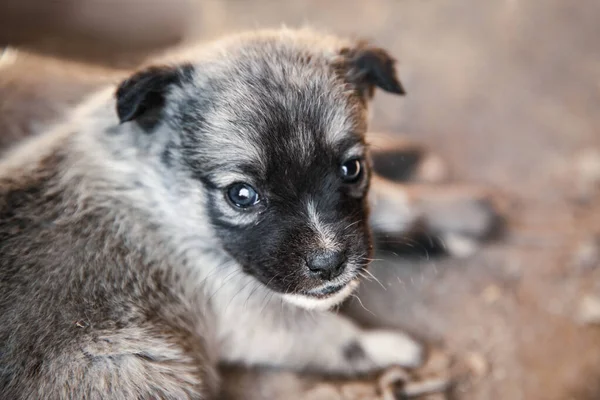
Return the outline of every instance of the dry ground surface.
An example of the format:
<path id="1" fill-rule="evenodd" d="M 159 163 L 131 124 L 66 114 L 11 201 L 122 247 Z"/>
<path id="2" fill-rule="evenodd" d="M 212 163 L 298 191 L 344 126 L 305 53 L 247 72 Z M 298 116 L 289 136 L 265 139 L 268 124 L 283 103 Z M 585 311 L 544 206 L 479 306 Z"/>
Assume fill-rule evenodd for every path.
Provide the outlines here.
<path id="1" fill-rule="evenodd" d="M 268 26 L 309 24 L 336 32 L 366 37 L 389 49 L 399 60 L 400 74 L 409 95 L 404 100 L 380 93 L 374 108 L 372 129 L 407 135 L 443 155 L 451 167 L 454 180 L 488 186 L 494 190 L 507 216 L 508 231 L 504 238 L 463 259 L 422 258 L 407 260 L 382 252 L 371 270 L 385 288 L 374 282 L 366 283 L 360 290 L 361 304 L 353 300 L 345 310 L 367 325 L 400 327 L 434 343 L 439 343 L 463 361 L 472 373 L 456 387 L 454 397 L 463 400 L 526 400 L 600 399 L 600 140 L 600 3 L 596 0 L 442 0 L 216 1 L 200 1 L 189 15 L 187 37 L 206 39 L 236 30 Z M 292 378 L 279 376 L 279 385 L 299 384 Z M 239 385 L 259 382 L 248 376 Z"/>

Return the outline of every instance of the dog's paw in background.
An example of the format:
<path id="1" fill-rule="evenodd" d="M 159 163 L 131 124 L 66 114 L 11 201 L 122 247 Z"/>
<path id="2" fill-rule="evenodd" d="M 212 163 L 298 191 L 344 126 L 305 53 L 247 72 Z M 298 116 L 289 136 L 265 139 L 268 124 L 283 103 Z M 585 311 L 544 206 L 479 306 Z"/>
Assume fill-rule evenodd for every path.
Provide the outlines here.
<path id="1" fill-rule="evenodd" d="M 378 247 L 406 256 L 426 256 L 446 254 L 456 257 L 463 257 L 473 254 L 485 243 L 496 238 L 503 232 L 503 217 L 493 191 L 483 187 L 450 182 L 450 171 L 441 157 L 410 141 L 391 135 L 370 132 L 369 137 L 371 144 L 375 174 L 371 194 L 372 211 L 371 220 Z"/>

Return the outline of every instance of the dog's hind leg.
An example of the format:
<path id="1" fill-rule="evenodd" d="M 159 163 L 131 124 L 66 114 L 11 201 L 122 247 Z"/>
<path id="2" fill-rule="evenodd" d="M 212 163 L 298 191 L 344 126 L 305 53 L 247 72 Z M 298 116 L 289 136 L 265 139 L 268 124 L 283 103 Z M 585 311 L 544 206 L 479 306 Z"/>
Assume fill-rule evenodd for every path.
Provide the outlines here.
<path id="1" fill-rule="evenodd" d="M 466 256 L 477 250 L 483 242 L 494 237 L 501 231 L 502 219 L 494 203 L 492 194 L 481 187 L 457 184 L 428 185 L 424 184 L 405 184 L 394 182 L 379 176 L 374 176 L 370 195 L 371 207 L 371 225 L 380 248 L 403 252 L 409 255 L 419 255 L 442 252 L 454 256 Z"/>

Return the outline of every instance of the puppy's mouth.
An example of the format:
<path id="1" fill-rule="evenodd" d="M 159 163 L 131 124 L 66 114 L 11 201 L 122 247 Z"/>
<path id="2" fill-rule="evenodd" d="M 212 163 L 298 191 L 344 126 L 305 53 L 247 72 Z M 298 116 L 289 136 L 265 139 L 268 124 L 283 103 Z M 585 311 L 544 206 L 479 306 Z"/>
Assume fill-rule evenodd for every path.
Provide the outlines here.
<path id="1" fill-rule="evenodd" d="M 324 287 L 320 287 L 300 294 L 284 294 L 282 298 L 293 304 L 302 308 L 315 310 L 327 310 L 339 304 L 354 292 L 359 283 L 358 277 L 351 280 L 343 284 L 332 284 Z"/>
<path id="2" fill-rule="evenodd" d="M 307 295 L 319 298 L 324 298 L 335 294 L 339 292 L 352 282 L 351 281 L 340 284 L 333 284 L 323 287 L 312 289 L 304 294 Z"/>

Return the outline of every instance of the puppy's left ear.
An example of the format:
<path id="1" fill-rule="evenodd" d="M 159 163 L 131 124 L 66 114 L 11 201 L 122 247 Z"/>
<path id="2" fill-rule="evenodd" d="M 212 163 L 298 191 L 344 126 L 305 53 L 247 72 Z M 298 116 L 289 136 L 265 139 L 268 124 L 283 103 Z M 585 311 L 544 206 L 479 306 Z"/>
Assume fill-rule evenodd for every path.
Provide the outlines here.
<path id="1" fill-rule="evenodd" d="M 395 65 L 396 61 L 387 51 L 382 48 L 363 43 L 359 43 L 355 48 L 345 48 L 340 51 L 343 61 L 346 66 L 347 75 L 347 79 L 358 87 L 360 91 L 372 97 L 376 86 L 388 92 L 400 95 L 406 95 L 404 87 L 398 78 Z"/>
<path id="2" fill-rule="evenodd" d="M 193 66 L 187 64 L 176 66 L 153 66 L 134 74 L 120 84 L 115 94 L 117 112 L 120 123 L 135 121 L 145 130 L 149 130 L 157 124 L 162 116 L 167 95 L 175 85 L 181 86 L 187 80 L 192 80 Z"/>

